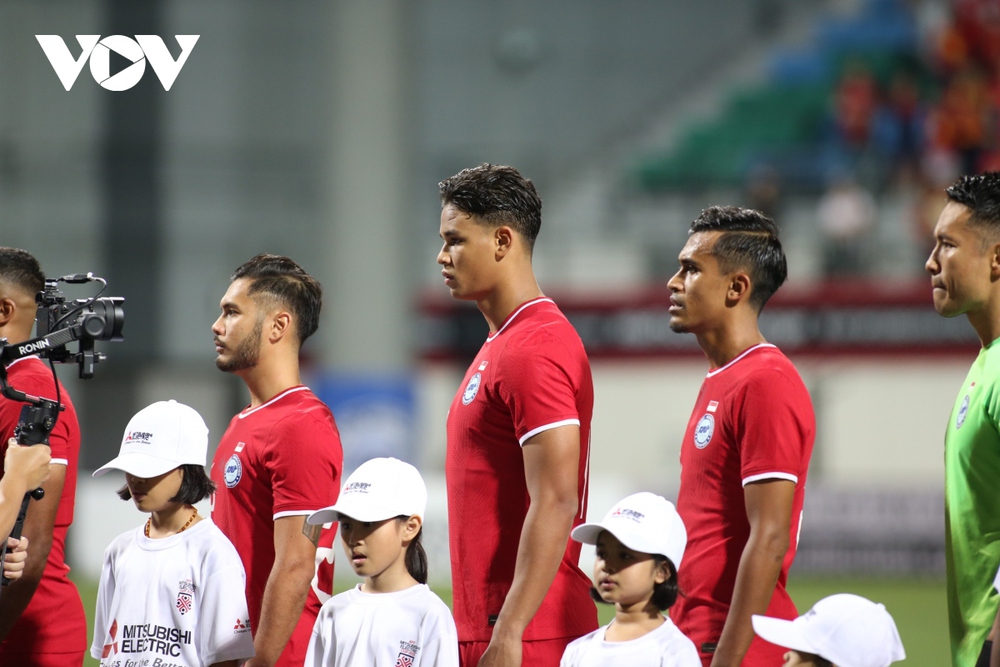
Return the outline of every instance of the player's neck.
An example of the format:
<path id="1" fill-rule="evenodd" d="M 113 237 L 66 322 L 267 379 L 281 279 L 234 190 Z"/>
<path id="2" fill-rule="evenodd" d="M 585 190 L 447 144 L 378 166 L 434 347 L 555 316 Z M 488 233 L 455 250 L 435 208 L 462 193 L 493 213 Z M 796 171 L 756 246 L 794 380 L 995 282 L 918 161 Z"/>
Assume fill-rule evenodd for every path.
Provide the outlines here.
<path id="1" fill-rule="evenodd" d="M 247 386 L 251 397 L 251 407 L 258 407 L 288 389 L 301 384 L 299 369 L 298 357 L 289 353 L 261 355 L 256 366 L 244 370 L 237 373 Z"/>
<path id="2" fill-rule="evenodd" d="M 647 600 L 638 604 L 627 606 L 616 604 L 615 620 L 608 628 L 605 633 L 605 641 L 614 642 L 629 641 L 641 637 L 658 628 L 664 623 L 665 619 L 661 612 Z"/>
<path id="3" fill-rule="evenodd" d="M 491 334 L 496 332 L 513 312 L 523 304 L 533 299 L 543 296 L 532 272 L 528 270 L 500 284 L 488 294 L 482 298 L 477 300 L 477 305 L 489 324 Z"/>
<path id="4" fill-rule="evenodd" d="M 6 338 L 8 343 L 12 345 L 21 343 L 30 339 L 31 337 L 33 321 L 26 326 L 21 322 L 16 319 L 10 321 L 4 325 L 0 325 L 0 338 Z"/>
<path id="5" fill-rule="evenodd" d="M 710 362 L 710 369 L 714 370 L 723 367 L 751 347 L 766 342 L 758 328 L 756 318 L 751 321 L 745 320 L 741 321 L 735 318 L 716 328 L 697 333 L 696 337 L 701 348 Z"/>
<path id="6" fill-rule="evenodd" d="M 978 311 L 966 313 L 968 320 L 976 332 L 980 340 L 983 347 L 987 347 L 994 341 L 1000 338 L 1000 302 L 995 307 L 990 304 L 988 304 Z"/>
<path id="7" fill-rule="evenodd" d="M 405 548 L 400 558 L 381 573 L 377 575 L 366 577 L 361 589 L 363 592 L 376 594 L 397 592 L 411 588 L 419 583 L 409 573 L 405 565 Z"/>

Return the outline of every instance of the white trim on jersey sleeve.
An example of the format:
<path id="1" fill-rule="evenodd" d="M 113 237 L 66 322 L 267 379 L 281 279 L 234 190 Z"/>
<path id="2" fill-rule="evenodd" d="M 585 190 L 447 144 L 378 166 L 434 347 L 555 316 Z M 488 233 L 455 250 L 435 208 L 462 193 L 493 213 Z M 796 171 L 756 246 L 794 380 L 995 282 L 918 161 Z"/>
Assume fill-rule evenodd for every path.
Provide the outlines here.
<path id="1" fill-rule="evenodd" d="M 747 484 L 768 479 L 776 479 L 787 480 L 797 484 L 798 478 L 797 476 L 789 473 L 777 472 L 769 472 L 748 476 L 741 481 L 744 488 Z"/>
<path id="2" fill-rule="evenodd" d="M 68 466 L 68 459 L 56 458 L 52 458 L 50 461 L 50 465 L 61 465 Z"/>
<path id="3" fill-rule="evenodd" d="M 303 510 L 299 511 L 289 511 L 279 512 L 273 515 L 273 520 L 276 520 L 280 518 L 291 516 L 299 516 L 308 515 L 312 514 L 315 510 Z"/>
<path id="4" fill-rule="evenodd" d="M 519 439 L 519 445 L 523 446 L 528 439 L 539 433 L 556 428 L 569 425 L 581 426 L 579 419 L 568 419 L 538 427 L 528 432 Z"/>

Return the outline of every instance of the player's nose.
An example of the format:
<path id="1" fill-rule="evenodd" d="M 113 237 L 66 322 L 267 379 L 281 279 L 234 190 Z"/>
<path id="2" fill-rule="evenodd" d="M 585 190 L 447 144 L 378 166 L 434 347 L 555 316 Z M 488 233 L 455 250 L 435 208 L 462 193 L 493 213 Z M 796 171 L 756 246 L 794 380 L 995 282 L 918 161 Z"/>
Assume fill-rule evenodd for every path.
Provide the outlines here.
<path id="1" fill-rule="evenodd" d="M 939 265 L 936 258 L 936 254 L 937 250 L 935 248 L 931 253 L 925 263 L 925 270 L 932 274 L 936 274 L 939 270 Z"/>

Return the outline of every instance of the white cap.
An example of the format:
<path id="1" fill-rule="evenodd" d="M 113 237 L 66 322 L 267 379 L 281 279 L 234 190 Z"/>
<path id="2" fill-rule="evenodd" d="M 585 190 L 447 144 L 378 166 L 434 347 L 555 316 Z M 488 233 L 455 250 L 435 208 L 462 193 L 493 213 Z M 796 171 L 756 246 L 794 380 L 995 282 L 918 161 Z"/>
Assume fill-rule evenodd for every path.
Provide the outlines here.
<path id="1" fill-rule="evenodd" d="M 159 476 L 185 464 L 205 465 L 208 443 L 208 429 L 199 413 L 189 406 L 171 400 L 154 403 L 136 413 L 128 423 L 123 437 L 119 455 L 93 473 L 95 478 L 111 470 L 121 470 L 137 477 L 148 478 Z"/>
<path id="2" fill-rule="evenodd" d="M 673 504 L 661 496 L 648 492 L 641 492 L 629 496 L 619 502 L 608 512 L 600 523 L 585 523 L 575 528 L 571 534 L 572 539 L 585 544 L 596 544 L 599 534 L 606 530 L 628 548 L 642 553 L 657 554 L 667 557 L 678 571 L 686 547 L 687 535 L 685 527 Z"/>
<path id="3" fill-rule="evenodd" d="M 853 594 L 837 594 L 819 600 L 809 612 L 791 621 L 758 615 L 751 617 L 755 633 L 765 640 L 782 647 L 814 654 L 834 663 L 838 667 L 887 667 L 893 662 L 905 659 L 905 653 L 894 621 L 883 605 Z"/>
<path id="4" fill-rule="evenodd" d="M 307 523 L 317 525 L 339 521 L 341 515 L 360 521 L 380 521 L 399 516 L 419 516 L 423 518 L 426 512 L 427 492 L 425 484 L 418 470 L 410 464 L 394 458 L 375 458 L 364 463 L 352 473 L 344 484 L 336 504 L 312 513 L 307 519 Z"/>

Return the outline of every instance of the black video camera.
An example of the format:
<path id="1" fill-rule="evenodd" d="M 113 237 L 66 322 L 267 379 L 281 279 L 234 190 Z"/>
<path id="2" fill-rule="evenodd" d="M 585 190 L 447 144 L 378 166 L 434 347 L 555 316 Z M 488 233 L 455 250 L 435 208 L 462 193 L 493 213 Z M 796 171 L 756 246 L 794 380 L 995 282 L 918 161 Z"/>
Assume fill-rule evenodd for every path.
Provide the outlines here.
<path id="1" fill-rule="evenodd" d="M 54 280 L 46 280 L 44 289 L 35 296 L 39 306 L 36 338 L 18 344 L 8 345 L 5 340 L 0 339 L 0 364 L 5 367 L 20 358 L 35 355 L 59 363 L 75 361 L 79 364 L 79 377 L 86 379 L 93 378 L 94 365 L 105 358 L 104 353 L 94 352 L 95 341 L 121 341 L 124 322 L 123 297 L 100 297 L 107 285 L 105 280 L 88 273 L 64 276 Z M 68 303 L 59 288 L 59 282 L 78 284 L 90 282 L 100 282 L 103 286 L 97 295 Z M 73 341 L 79 341 L 78 352 L 72 352 L 66 345 Z"/>
<path id="2" fill-rule="evenodd" d="M 44 289 L 35 296 L 38 306 L 37 337 L 20 343 L 8 344 L 6 339 L 0 337 L 0 393 L 8 399 L 24 403 L 15 432 L 17 443 L 23 445 L 48 444 L 48 437 L 55 425 L 62 407 L 59 401 L 59 384 L 53 367 L 53 378 L 57 393 L 55 400 L 33 396 L 17 390 L 8 383 L 7 367 L 17 360 L 34 355 L 54 363 L 76 362 L 79 367 L 79 376 L 85 380 L 93 377 L 95 364 L 106 358 L 104 354 L 94 350 L 95 341 L 122 341 L 124 321 L 123 297 L 100 297 L 106 287 L 106 280 L 87 273 L 64 276 L 54 280 L 46 280 Z M 59 282 L 74 284 L 98 282 L 103 286 L 96 295 L 67 303 L 64 295 L 59 289 Z M 39 488 L 25 495 L 11 537 L 20 538 L 30 497 L 40 500 L 44 495 L 43 489 Z M 0 560 L 6 551 L 7 543 L 5 537 L 0 548 Z M 68 346 L 73 340 L 79 343 L 77 352 L 70 350 Z M 9 581 L 4 577 L 2 582 L 5 586 Z"/>

